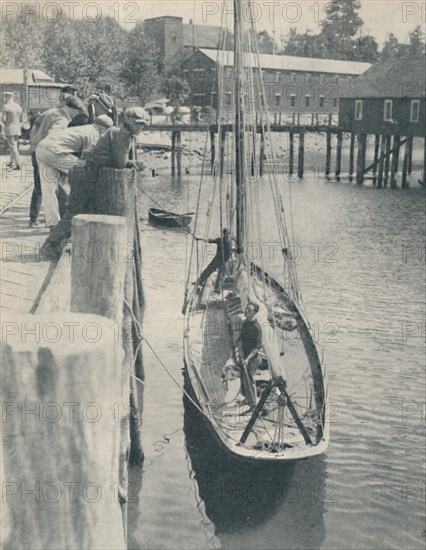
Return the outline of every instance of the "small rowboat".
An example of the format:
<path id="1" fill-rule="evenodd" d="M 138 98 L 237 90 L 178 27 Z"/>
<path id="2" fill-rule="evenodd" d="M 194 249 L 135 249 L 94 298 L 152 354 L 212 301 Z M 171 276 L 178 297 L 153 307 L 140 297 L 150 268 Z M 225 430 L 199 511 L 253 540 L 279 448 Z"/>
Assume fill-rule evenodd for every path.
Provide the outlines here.
<path id="1" fill-rule="evenodd" d="M 149 218 L 149 222 L 155 225 L 159 225 L 167 227 L 187 227 L 191 223 L 192 217 L 194 213 L 192 212 L 180 214 L 156 208 L 149 208 L 148 212 Z"/>

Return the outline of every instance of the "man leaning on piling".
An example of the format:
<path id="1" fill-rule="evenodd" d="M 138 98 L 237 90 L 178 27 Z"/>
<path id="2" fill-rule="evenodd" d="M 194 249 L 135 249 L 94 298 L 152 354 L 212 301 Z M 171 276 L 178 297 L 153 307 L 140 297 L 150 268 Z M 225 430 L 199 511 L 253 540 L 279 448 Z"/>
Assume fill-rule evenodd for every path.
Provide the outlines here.
<path id="1" fill-rule="evenodd" d="M 30 134 L 30 150 L 32 158 L 33 171 L 34 175 L 34 187 L 31 200 L 29 217 L 30 215 L 29 227 L 39 227 L 38 219 L 41 207 L 42 199 L 42 194 L 40 177 L 36 154 L 36 149 L 38 145 L 50 132 L 67 128 L 72 119 L 79 114 L 83 115 L 87 113 L 86 109 L 83 103 L 79 98 L 73 97 L 67 97 L 59 107 L 51 108 L 40 114 L 34 121 Z M 61 211 L 61 206 L 59 203 L 59 208 Z"/>
<path id="2" fill-rule="evenodd" d="M 86 161 L 84 167 L 77 172 L 73 170 L 69 200 L 67 211 L 55 228 L 51 232 L 41 249 L 40 254 L 44 260 L 58 260 L 61 254 L 61 243 L 71 237 L 71 221 L 73 216 L 82 213 L 95 213 L 94 196 L 94 183 L 101 168 L 107 167 L 116 169 L 133 168 L 141 172 L 146 166 L 144 162 L 136 160 L 136 149 L 135 138 L 149 123 L 150 116 L 142 107 L 133 107 L 124 111 L 121 122 L 118 126 L 111 127 L 101 137 L 94 148 L 85 154 Z"/>
<path id="3" fill-rule="evenodd" d="M 97 142 L 100 136 L 112 126 L 112 120 L 105 114 L 95 119 L 94 124 L 73 127 L 51 132 L 37 145 L 36 154 L 39 167 L 46 225 L 51 229 L 60 221 L 59 207 L 57 197 L 57 192 L 60 185 L 69 195 L 68 174 L 70 168 L 78 162 Z"/>

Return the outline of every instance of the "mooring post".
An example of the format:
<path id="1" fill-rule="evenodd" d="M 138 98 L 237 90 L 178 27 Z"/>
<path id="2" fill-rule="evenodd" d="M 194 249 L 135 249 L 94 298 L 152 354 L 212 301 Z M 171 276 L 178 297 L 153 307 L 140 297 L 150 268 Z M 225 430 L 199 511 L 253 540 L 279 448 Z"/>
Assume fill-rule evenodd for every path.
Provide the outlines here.
<path id="1" fill-rule="evenodd" d="M 260 141 L 260 151 L 259 156 L 260 154 L 259 163 L 259 175 L 262 176 L 264 172 L 265 149 L 265 140 L 264 129 L 262 126 L 261 130 Z"/>
<path id="2" fill-rule="evenodd" d="M 425 190 L 426 188 L 426 138 L 424 138 L 424 147 L 423 166 L 423 183 L 422 185 Z"/>
<path id="3" fill-rule="evenodd" d="M 355 141 L 355 133 L 351 131 L 350 140 L 349 161 L 349 181 L 352 182 L 353 177 L 354 165 L 354 161 Z"/>
<path id="4" fill-rule="evenodd" d="M 279 124 L 281 127 L 282 121 L 282 114 L 280 111 L 279 116 Z"/>
<path id="5" fill-rule="evenodd" d="M 325 176 L 328 177 L 330 173 L 331 167 L 331 154 L 332 150 L 331 141 L 331 129 L 330 124 L 327 129 L 326 136 L 326 155 L 325 172 Z"/>
<path id="6" fill-rule="evenodd" d="M 384 163 L 386 140 L 384 135 L 382 135 L 381 138 L 380 153 L 378 169 L 378 179 L 377 186 L 380 190 L 383 186 L 383 179 Z"/>
<path id="7" fill-rule="evenodd" d="M 210 127 L 210 138 L 211 158 L 211 171 L 212 175 L 214 172 L 215 154 L 215 131 L 214 127 Z"/>
<path id="8" fill-rule="evenodd" d="M 294 134 L 292 129 L 290 127 L 289 132 L 289 175 L 292 175 L 294 171 Z"/>
<path id="9" fill-rule="evenodd" d="M 395 135 L 394 137 L 393 144 L 393 159 L 392 159 L 394 166 L 394 173 L 397 174 L 399 169 L 399 163 L 400 145 L 401 139 L 399 135 Z"/>
<path id="10" fill-rule="evenodd" d="M 407 141 L 408 147 L 408 174 L 410 175 L 412 172 L 412 166 L 413 146 L 413 137 L 409 137 Z"/>
<path id="11" fill-rule="evenodd" d="M 177 167 L 177 174 L 178 176 L 182 174 L 182 133 L 180 130 L 176 132 L 176 147 Z"/>
<path id="12" fill-rule="evenodd" d="M 176 173 L 176 132 L 172 130 L 171 143 L 171 174 L 173 177 Z"/>
<path id="13" fill-rule="evenodd" d="M 1 343 L 2 381 L 0 390 L 2 403 L 13 405 L 13 413 L 8 414 L 3 406 L 2 439 L 2 465 L 3 491 L 7 485 L 15 489 L 2 503 L 2 521 L 7 518 L 8 524 L 2 526 L 2 545 L 8 548 L 72 548 L 127 549 L 123 527 L 123 518 L 117 496 L 119 479 L 120 424 L 110 413 L 112 405 L 126 406 L 129 396 L 123 393 L 123 344 L 118 340 L 112 319 L 93 314 L 65 313 L 61 311 L 44 314 L 9 313 L 1 319 L 3 326 L 18 327 L 16 331 L 10 331 Z M 36 327 L 58 327 L 55 338 L 29 338 L 24 335 L 24 329 L 36 333 Z M 14 407 L 33 412 L 21 418 Z M 18 493 L 16 488 L 28 488 L 29 497 Z M 65 495 L 67 483 L 73 484 L 72 493 Z M 46 414 L 36 414 L 37 410 L 46 411 Z M 72 405 L 72 412 L 64 405 Z"/>
<path id="14" fill-rule="evenodd" d="M 399 136 L 394 136 L 392 145 L 393 149 L 391 164 L 391 166 L 390 185 L 391 189 L 395 189 L 397 187 L 396 180 L 396 168 L 398 161 L 398 157 L 395 156 L 396 152 L 396 148 L 397 138 L 399 139 Z M 399 151 L 399 143 L 398 145 L 398 153 Z"/>
<path id="15" fill-rule="evenodd" d="M 305 140 L 304 129 L 302 129 L 299 134 L 299 140 L 298 161 L 298 177 L 302 179 L 304 172 L 304 142 Z"/>
<path id="16" fill-rule="evenodd" d="M 386 136 L 386 154 L 384 170 L 384 187 L 386 188 L 388 183 L 389 175 L 390 162 L 391 152 L 391 136 Z"/>
<path id="17" fill-rule="evenodd" d="M 340 129 L 337 133 L 337 138 L 336 159 L 336 167 L 335 174 L 336 178 L 338 181 L 340 180 L 341 166 L 342 147 L 343 143 L 343 133 Z"/>
<path id="18" fill-rule="evenodd" d="M 409 161 L 409 139 L 407 139 L 405 143 L 404 152 L 403 163 L 402 176 L 402 180 L 401 187 L 404 189 L 408 188 L 408 182 L 407 177 Z"/>
<path id="19" fill-rule="evenodd" d="M 367 134 L 360 134 L 358 137 L 358 149 L 357 162 L 356 181 L 359 186 L 364 182 L 365 164 L 366 154 Z"/>
<path id="20" fill-rule="evenodd" d="M 373 184 L 375 187 L 377 180 L 377 175 L 376 177 L 379 156 L 380 140 L 380 136 L 381 135 L 377 134 L 375 136 L 374 153 L 373 166 L 372 170 L 373 178 Z"/>

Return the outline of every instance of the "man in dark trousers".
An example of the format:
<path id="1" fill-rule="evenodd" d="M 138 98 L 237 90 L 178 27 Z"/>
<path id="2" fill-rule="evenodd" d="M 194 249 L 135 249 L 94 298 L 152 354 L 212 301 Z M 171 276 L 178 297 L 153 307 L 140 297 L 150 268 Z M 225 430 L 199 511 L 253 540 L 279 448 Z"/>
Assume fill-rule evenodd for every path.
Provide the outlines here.
<path id="1" fill-rule="evenodd" d="M 258 322 L 255 317 L 259 310 L 259 305 L 252 302 L 248 302 L 244 314 L 246 318 L 242 325 L 239 340 L 240 355 L 242 359 L 241 370 L 241 392 L 244 398 L 241 404 L 249 406 L 249 411 L 255 408 L 257 401 L 257 393 L 254 378 L 257 368 L 262 364 L 258 354 L 262 344 L 262 330 Z"/>
<path id="2" fill-rule="evenodd" d="M 222 237 L 215 239 L 208 239 L 208 240 L 197 238 L 198 241 L 204 241 L 204 242 L 217 245 L 216 255 L 200 275 L 197 282 L 198 287 L 202 287 L 210 276 L 217 270 L 221 270 L 224 266 L 225 262 L 229 260 L 231 252 L 231 243 L 228 229 L 224 228 L 222 232 Z M 219 271 L 215 285 L 215 290 L 219 290 L 220 276 L 221 271 Z"/>

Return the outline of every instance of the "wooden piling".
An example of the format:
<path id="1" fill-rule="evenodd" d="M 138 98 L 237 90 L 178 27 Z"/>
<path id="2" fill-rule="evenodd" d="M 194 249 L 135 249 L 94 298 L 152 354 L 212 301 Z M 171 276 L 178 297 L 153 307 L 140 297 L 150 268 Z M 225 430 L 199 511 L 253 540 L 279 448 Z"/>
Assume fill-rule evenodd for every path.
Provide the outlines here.
<path id="1" fill-rule="evenodd" d="M 176 135 L 176 150 L 177 170 L 177 174 L 179 177 L 182 173 L 182 132 L 177 130 Z"/>
<path id="2" fill-rule="evenodd" d="M 349 160 L 349 181 L 352 182 L 353 176 L 354 166 L 354 162 L 355 142 L 355 133 L 351 131 L 350 139 Z"/>
<path id="3" fill-rule="evenodd" d="M 331 154 L 332 150 L 331 141 L 331 130 L 330 126 L 328 126 L 326 134 L 326 153 L 325 172 L 325 176 L 328 177 L 330 173 L 331 169 Z"/>
<path id="4" fill-rule="evenodd" d="M 373 165 L 372 170 L 373 180 L 373 184 L 375 187 L 377 180 L 377 175 L 376 177 L 379 156 L 380 142 L 380 136 L 381 135 L 377 134 L 375 135 L 374 154 Z"/>
<path id="5" fill-rule="evenodd" d="M 259 175 L 263 177 L 264 170 L 265 150 L 265 140 L 264 129 L 262 126 L 260 137 L 260 143 L 259 164 Z"/>
<path id="6" fill-rule="evenodd" d="M 384 187 L 386 188 L 388 183 L 389 177 L 389 172 L 391 156 L 391 136 L 386 136 L 386 155 L 384 169 Z"/>
<path id="7" fill-rule="evenodd" d="M 410 146 L 409 143 L 409 139 L 407 139 L 405 143 L 404 152 L 403 162 L 402 177 L 401 187 L 404 189 L 408 188 L 408 182 L 407 178 L 409 162 L 409 150 Z"/>
<path id="8" fill-rule="evenodd" d="M 364 182 L 365 164 L 366 154 L 367 134 L 360 134 L 358 137 L 358 147 L 357 162 L 356 181 L 359 186 Z"/>
<path id="9" fill-rule="evenodd" d="M 72 242 L 74 243 L 71 267 L 71 301 L 70 308 L 71 312 L 86 313 L 93 313 L 122 322 L 124 288 L 125 278 L 125 248 L 127 241 L 125 218 L 120 216 L 91 215 L 83 214 L 72 217 Z"/>
<path id="10" fill-rule="evenodd" d="M 399 135 L 395 135 L 393 141 L 393 160 L 392 158 L 393 166 L 393 170 L 395 174 L 397 174 L 399 169 L 399 163 L 400 145 L 401 139 Z"/>
<path id="11" fill-rule="evenodd" d="M 294 172 L 294 134 L 292 129 L 290 127 L 289 132 L 289 175 L 292 175 Z"/>
<path id="12" fill-rule="evenodd" d="M 302 179 L 304 172 L 304 145 L 305 137 L 304 130 L 301 130 L 299 136 L 299 140 L 298 161 L 298 177 Z"/>
<path id="13" fill-rule="evenodd" d="M 340 129 L 337 133 L 337 138 L 336 159 L 336 167 L 335 174 L 336 178 L 338 181 L 340 180 L 341 166 L 342 147 L 343 143 L 343 133 Z"/>
<path id="14" fill-rule="evenodd" d="M 380 153 L 378 169 L 378 175 L 377 186 L 380 190 L 383 186 L 383 182 L 384 162 L 385 153 L 386 141 L 385 136 L 382 135 L 381 138 Z"/>
<path id="15" fill-rule="evenodd" d="M 2 371 L 1 398 L 3 404 L 2 445 L 3 495 L 2 513 L 8 518 L 10 539 L 1 541 L 8 548 L 43 548 L 51 550 L 61 548 L 76 548 L 127 549 L 122 523 L 122 514 L 118 500 L 119 478 L 120 423 L 115 420 L 111 406 L 118 405 L 117 414 L 122 411 L 123 397 L 122 389 L 123 373 L 123 355 L 122 343 L 116 339 L 111 320 L 97 315 L 59 312 L 42 315 L 18 313 L 2 318 L 3 331 L 1 349 Z M 9 326 L 15 330 L 5 334 L 5 328 Z"/>
<path id="16" fill-rule="evenodd" d="M 391 189 L 395 189 L 397 187 L 396 180 L 396 167 L 398 159 L 395 156 L 397 140 L 398 135 L 393 137 L 392 148 L 391 170 L 390 181 L 390 185 Z M 399 145 L 398 147 L 398 152 L 399 150 Z"/>
<path id="17" fill-rule="evenodd" d="M 412 166 L 413 146 L 413 137 L 411 137 L 407 139 L 408 151 L 408 160 L 407 158 L 408 163 L 407 170 L 409 175 L 411 175 L 412 171 Z"/>
<path id="18" fill-rule="evenodd" d="M 171 175 L 174 176 L 176 175 L 176 132 L 172 130 L 171 141 Z"/>
<path id="19" fill-rule="evenodd" d="M 424 138 L 423 142 L 424 144 L 423 149 L 424 147 L 423 166 L 423 181 L 422 186 L 425 190 L 426 188 L 426 138 Z M 420 179 L 419 182 L 421 181 Z"/>

